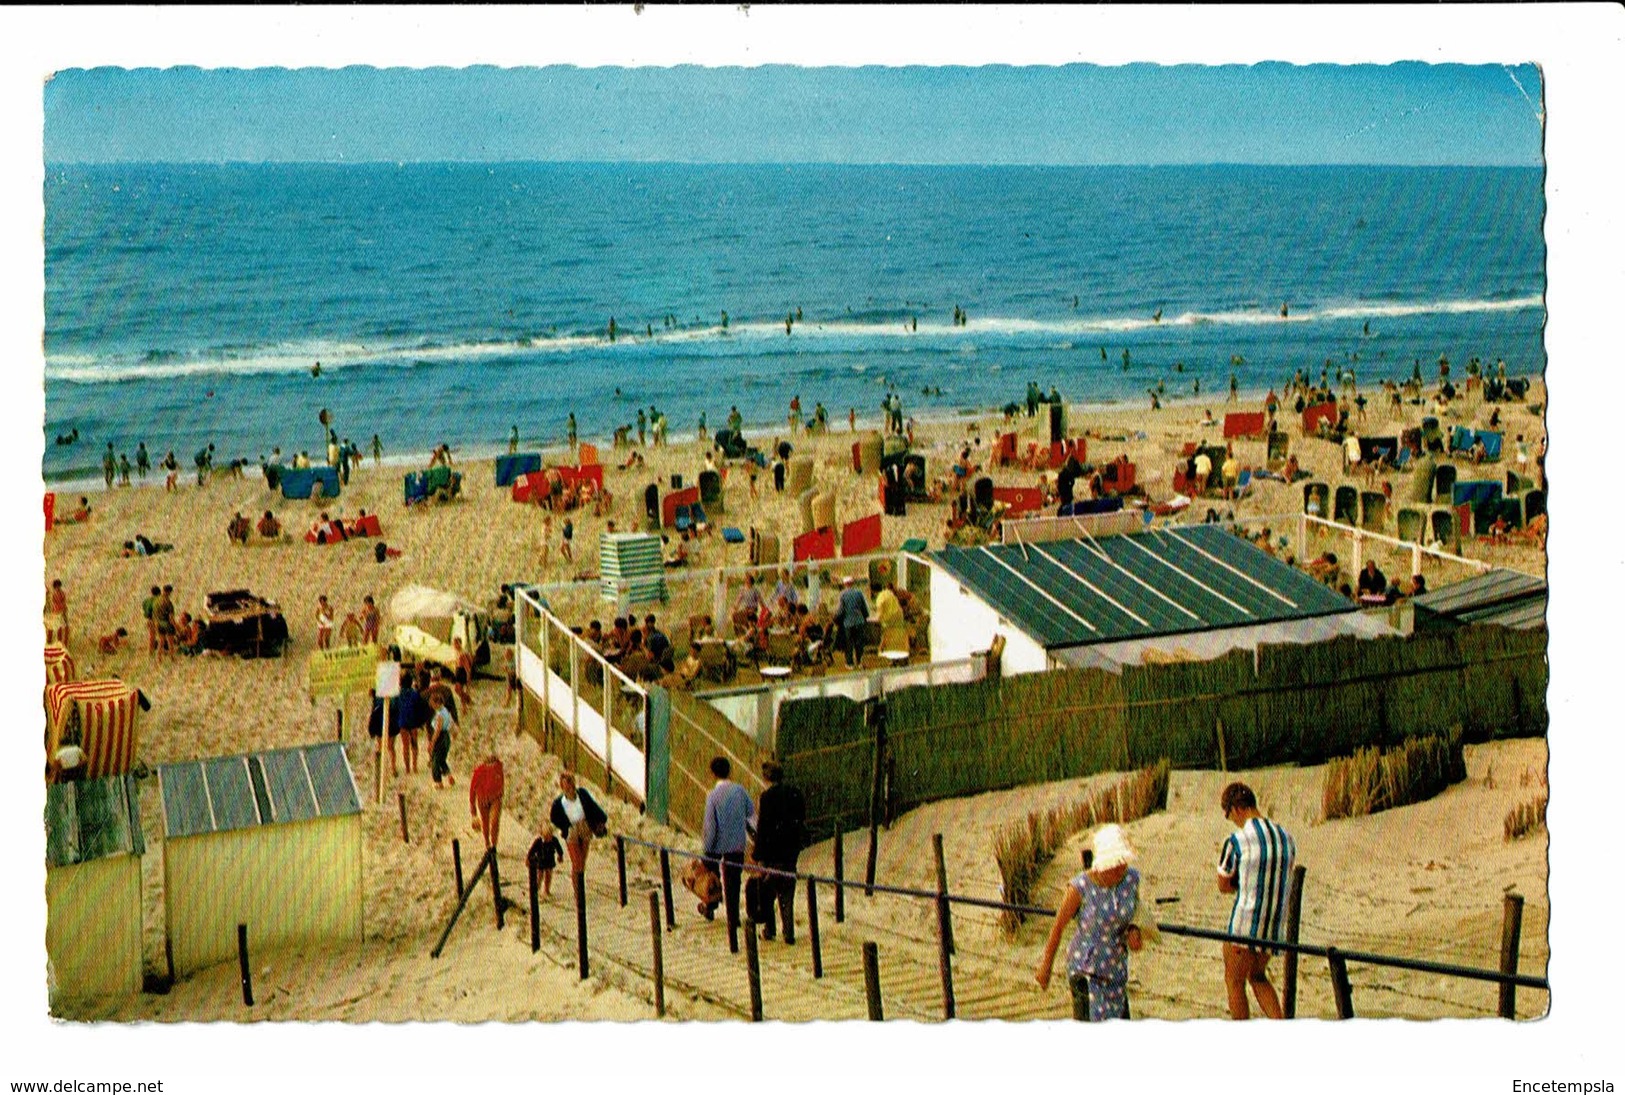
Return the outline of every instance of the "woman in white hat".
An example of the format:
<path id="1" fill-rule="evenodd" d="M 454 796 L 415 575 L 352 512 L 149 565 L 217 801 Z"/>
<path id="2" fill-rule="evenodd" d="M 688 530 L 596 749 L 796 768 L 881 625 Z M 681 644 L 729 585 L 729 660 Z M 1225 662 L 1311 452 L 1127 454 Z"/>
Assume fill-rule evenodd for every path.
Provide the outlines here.
<path id="1" fill-rule="evenodd" d="M 1067 952 L 1066 967 L 1073 998 L 1075 1019 L 1091 1021 L 1130 1017 L 1127 998 L 1128 952 L 1142 949 L 1140 930 L 1133 923 L 1139 904 L 1139 873 L 1129 866 L 1136 855 L 1120 826 L 1108 823 L 1095 833 L 1091 844 L 1093 863 L 1069 883 L 1035 974 L 1039 986 L 1047 990 L 1055 957 L 1068 922 L 1076 920 L 1076 931 Z"/>

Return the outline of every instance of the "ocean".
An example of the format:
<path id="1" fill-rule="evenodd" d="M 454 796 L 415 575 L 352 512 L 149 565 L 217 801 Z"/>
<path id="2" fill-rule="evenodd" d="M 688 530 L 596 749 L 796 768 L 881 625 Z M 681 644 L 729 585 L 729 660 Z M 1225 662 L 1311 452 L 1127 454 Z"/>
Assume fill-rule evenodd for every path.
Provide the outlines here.
<path id="1" fill-rule="evenodd" d="M 1221 406 L 1233 370 L 1246 392 L 1277 388 L 1297 369 L 1352 368 L 1362 383 L 1437 372 L 1436 360 L 1505 359 L 1510 376 L 1542 373 L 1545 268 L 1543 172 L 1524 168 L 1252 167 L 982 167 L 975 166 L 520 164 L 47 166 L 45 189 L 45 477 L 52 481 L 99 475 L 100 451 L 191 454 L 212 440 L 218 460 L 323 448 L 319 411 L 365 450 L 376 432 L 387 456 L 426 452 L 442 441 L 469 456 L 502 448 L 515 424 L 527 449 L 562 444 L 571 411 L 584 439 L 604 438 L 653 404 L 667 415 L 671 440 L 693 438 L 701 412 L 715 431 L 737 405 L 752 440 L 782 431 L 789 398 L 823 403 L 842 430 L 850 407 L 872 422 L 889 387 L 920 419 L 982 413 L 1023 397 L 1030 380 L 1079 404 L 1141 403 L 1160 381 L 1168 397 L 1200 391 Z"/>

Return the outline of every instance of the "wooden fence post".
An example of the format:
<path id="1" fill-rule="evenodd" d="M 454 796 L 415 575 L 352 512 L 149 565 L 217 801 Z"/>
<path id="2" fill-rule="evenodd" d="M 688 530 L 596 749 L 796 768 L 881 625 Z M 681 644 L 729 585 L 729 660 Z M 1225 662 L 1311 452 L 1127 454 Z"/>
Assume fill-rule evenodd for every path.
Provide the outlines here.
<path id="1" fill-rule="evenodd" d="M 464 891 L 463 874 L 460 853 L 460 844 L 458 838 L 453 838 L 451 842 L 454 868 L 454 880 L 458 896 L 461 897 Z"/>
<path id="2" fill-rule="evenodd" d="M 244 1005 L 252 1007 L 254 1003 L 252 988 L 251 966 L 249 957 L 247 935 L 247 925 L 240 922 L 237 926 L 237 940 L 241 987 Z"/>
<path id="3" fill-rule="evenodd" d="M 398 792 L 398 802 L 401 834 L 403 843 L 409 843 L 406 801 L 404 792 Z"/>
<path id="4" fill-rule="evenodd" d="M 879 979 L 877 943 L 870 941 L 862 944 L 862 958 L 868 1017 L 870 1021 L 883 1021 L 883 1003 Z"/>
<path id="5" fill-rule="evenodd" d="M 845 907 L 844 898 L 844 873 L 843 834 L 841 828 L 837 824 L 834 835 L 833 859 L 835 887 L 834 901 L 835 917 L 837 923 L 844 922 Z"/>
<path id="6" fill-rule="evenodd" d="M 649 918 L 652 946 L 655 1004 L 657 1017 L 665 1017 L 665 1005 L 662 928 L 660 920 L 660 896 L 651 890 L 649 894 Z"/>
<path id="7" fill-rule="evenodd" d="M 623 835 L 617 834 L 615 838 L 616 846 L 620 907 L 626 907 L 628 900 L 626 869 L 626 850 L 625 839 Z"/>
<path id="8" fill-rule="evenodd" d="M 937 910 L 939 945 L 939 970 L 942 989 L 944 1019 L 955 1019 L 955 1004 L 952 971 L 952 945 L 950 934 L 948 903 L 945 896 L 939 894 L 936 902 Z"/>
<path id="9" fill-rule="evenodd" d="M 1328 946 L 1327 957 L 1330 969 L 1334 1001 L 1336 1006 L 1337 1018 L 1341 1020 L 1353 1018 L 1352 990 L 1348 975 L 1345 958 L 1337 948 Z"/>
<path id="10" fill-rule="evenodd" d="M 495 912 L 496 926 L 499 931 L 504 928 L 503 901 L 501 894 L 496 850 L 493 846 L 487 853 L 490 865 L 490 878 Z"/>
<path id="11" fill-rule="evenodd" d="M 744 922 L 745 946 L 750 1005 L 750 1021 L 761 1022 L 763 1017 L 761 985 L 756 923 L 748 919 Z"/>
<path id="12" fill-rule="evenodd" d="M 529 904 L 531 945 L 533 954 L 539 952 L 539 926 L 538 878 L 539 872 L 535 864 L 527 860 L 529 891 Z"/>
<path id="13" fill-rule="evenodd" d="M 948 892 L 942 834 L 933 834 L 933 848 L 936 866 L 938 899 L 943 931 L 945 936 L 948 953 L 952 954 L 956 952 L 953 936 L 950 906 L 946 896 Z"/>
<path id="14" fill-rule="evenodd" d="M 809 876 L 806 881 L 808 921 L 813 975 L 815 979 L 821 979 L 823 975 L 816 889 L 816 883 L 813 877 Z"/>
<path id="15" fill-rule="evenodd" d="M 579 980 L 586 980 L 589 976 L 585 881 L 583 873 L 572 872 L 576 916 L 578 963 Z"/>
<path id="16" fill-rule="evenodd" d="M 865 896 L 873 898 L 878 852 L 878 831 L 880 816 L 883 806 L 884 759 L 885 751 L 885 708 L 883 702 L 878 701 L 870 707 L 870 720 L 873 725 L 874 739 L 868 824 L 869 835 L 865 872 Z"/>
<path id="17" fill-rule="evenodd" d="M 675 930 L 676 924 L 675 917 L 669 852 L 667 848 L 662 846 L 659 851 L 659 857 L 667 930 Z"/>
<path id="18" fill-rule="evenodd" d="M 341 707 L 335 711 L 336 740 L 342 742 L 344 738 L 344 711 Z"/>
<path id="19" fill-rule="evenodd" d="M 433 958 L 438 958 L 451 932 L 467 903 L 473 889 L 494 857 L 494 853 L 489 851 L 481 860 L 466 888 L 460 892 L 457 905 L 442 934 L 429 955 Z"/>
<path id="20" fill-rule="evenodd" d="M 1500 972 L 1507 974 L 1516 974 L 1519 962 L 1519 950 L 1521 934 L 1521 921 L 1524 898 L 1516 893 L 1509 893 L 1504 896 L 1502 937 L 1501 941 Z M 1509 982 L 1501 984 L 1499 990 L 1499 1014 L 1501 1018 L 1515 1019 L 1515 1002 L 1516 986 Z"/>
<path id="21" fill-rule="evenodd" d="M 1302 865 L 1295 865 L 1292 872 L 1284 915 L 1284 933 L 1286 942 L 1294 944 L 1299 942 L 1302 895 L 1306 871 Z M 1284 1019 L 1294 1019 L 1296 1014 L 1297 980 L 1299 956 L 1296 950 L 1286 951 L 1284 960 L 1282 1008 Z"/>

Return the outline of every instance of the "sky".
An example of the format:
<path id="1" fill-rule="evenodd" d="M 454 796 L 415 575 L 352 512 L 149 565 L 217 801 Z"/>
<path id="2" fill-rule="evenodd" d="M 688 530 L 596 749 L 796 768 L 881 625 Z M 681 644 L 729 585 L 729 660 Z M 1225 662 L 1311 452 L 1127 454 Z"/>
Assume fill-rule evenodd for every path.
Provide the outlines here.
<path id="1" fill-rule="evenodd" d="M 1539 165 L 1542 151 L 1541 78 L 1538 66 L 1409 63 L 1386 65 L 1152 65 L 759 67 L 571 67 L 152 69 L 95 68 L 58 71 L 43 88 L 45 162 L 230 162 L 564 161 L 981 164 L 1178 164 L 1182 163 Z"/>

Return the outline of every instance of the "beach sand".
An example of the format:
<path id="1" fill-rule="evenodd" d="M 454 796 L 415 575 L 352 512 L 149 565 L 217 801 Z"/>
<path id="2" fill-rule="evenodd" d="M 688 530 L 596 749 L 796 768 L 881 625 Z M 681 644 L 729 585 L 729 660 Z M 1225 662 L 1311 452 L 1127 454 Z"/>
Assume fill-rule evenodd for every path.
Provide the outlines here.
<path id="1" fill-rule="evenodd" d="M 336 700 L 307 697 L 305 661 L 315 644 L 315 596 L 325 592 L 342 614 L 374 595 L 390 633 L 389 598 L 406 584 L 422 583 L 486 604 L 504 581 L 561 582 L 596 566 L 596 537 L 610 518 L 624 531 L 636 526 L 647 482 L 696 481 L 704 453 L 690 435 L 665 448 L 643 449 L 647 468 L 617 470 L 625 454 L 600 445 L 615 506 L 603 519 L 576 512 L 576 562 L 560 558 L 556 515 L 547 565 L 540 565 L 543 514 L 495 488 L 489 460 L 464 464 L 464 500 L 403 510 L 399 468 L 362 466 L 341 498 L 319 506 L 273 496 L 257 473 L 166 493 L 157 485 L 92 494 L 93 519 L 46 536 L 45 577 L 64 580 L 80 676 L 120 675 L 154 702 L 141 719 L 139 757 L 147 765 L 332 739 Z M 505 759 L 507 790 L 501 847 L 509 896 L 524 905 L 523 852 L 553 793 L 558 762 L 516 731 L 502 682 L 479 682 L 451 758 L 458 786 L 436 793 L 425 775 L 388 781 L 384 807 L 365 806 L 365 943 L 256 955 L 261 997 L 252 1019 L 639 1019 L 651 1015 L 649 985 L 611 968 L 580 984 L 568 951 L 531 956 L 518 914 L 502 935 L 491 930 L 489 898 L 474 901 L 441 960 L 427 958 L 452 904 L 448 841 L 461 837 L 467 868 L 477 858 L 465 808 L 467 771 L 488 751 Z M 1308 874 L 1304 937 L 1488 967 L 1496 961 L 1503 889 L 1525 895 L 1524 970 L 1542 972 L 1546 956 L 1545 833 L 1504 845 L 1501 820 L 1546 769 L 1546 742 L 1535 739 L 1469 748 L 1469 780 L 1427 803 L 1363 818 L 1318 825 L 1319 769 L 1275 769 L 1251 774 L 1266 806 L 1296 834 Z M 929 805 L 900 820 L 881 842 L 879 880 L 904 885 L 931 884 L 930 832 L 944 834 L 954 888 L 991 897 L 998 886 L 990 845 L 994 827 L 1075 792 L 1080 780 Z M 1218 927 L 1229 909 L 1211 883 L 1212 861 L 1226 828 L 1214 805 L 1225 776 L 1209 772 L 1175 772 L 1168 811 L 1129 826 L 1153 892 L 1181 899 L 1161 907 L 1165 919 Z M 151 585 L 174 584 L 178 610 L 201 610 L 207 592 L 244 587 L 280 603 L 294 635 L 283 659 L 148 658 L 139 604 Z M 1197 426 L 1203 411 L 1258 410 L 1257 400 L 1237 405 L 1208 400 L 1146 408 L 1072 409 L 1072 430 L 1131 439 L 1090 442 L 1092 460 L 1127 453 L 1152 498 L 1165 499 L 1182 442 L 1221 439 L 1222 428 Z M 1136 1005 L 1145 1015 L 1217 1016 L 1224 998 L 1216 948 L 1175 941 L 1135 961 Z M 58 1014 L 73 1019 L 243 1019 L 232 962 L 185 977 L 168 994 L 61 1003 Z M 1359 968 L 1355 994 L 1370 1015 L 1479 1015 L 1494 1009 L 1494 987 Z M 816 457 L 815 485 L 836 490 L 838 524 L 879 512 L 873 478 L 854 476 L 844 419 L 825 439 L 780 434 Z M 800 524 L 796 502 L 763 471 L 753 500 L 742 467 L 726 480 L 726 510 L 713 523 L 776 532 L 786 555 Z M 147 969 L 163 970 L 161 845 L 156 786 L 143 789 Z M 979 438 L 979 464 L 1003 422 L 997 413 L 918 426 L 931 478 L 944 474 L 961 445 Z M 317 548 L 299 538 L 320 509 L 353 518 L 361 507 L 382 517 L 384 540 L 403 555 L 378 565 L 369 539 Z M 917 907 L 873 905 L 862 915 L 896 919 L 902 953 L 888 960 L 935 968 L 935 946 Z M 1243 517 L 1299 512 L 1299 487 L 1262 481 L 1243 502 L 1198 501 L 1191 521 L 1211 506 Z M 223 530 L 235 510 L 253 518 L 273 508 L 295 541 L 247 548 L 229 544 Z M 941 546 L 946 505 L 910 505 L 907 517 L 884 519 L 887 549 L 915 535 Z M 965 913 L 966 930 L 986 934 L 978 949 L 1007 954 L 1012 967 L 1030 968 L 1042 943 L 1042 926 L 1027 925 L 1012 945 Z M 1293 453 L 1321 480 L 1340 482 L 1341 450 L 1293 431 Z M 1517 432 L 1535 447 L 1545 428 L 1522 404 L 1501 405 L 1508 455 L 1482 477 L 1503 477 Z M 1545 560 L 1535 546 L 1470 544 L 1469 554 L 1540 574 Z M 576 623 L 613 614 L 591 591 L 549 594 L 557 612 Z M 708 535 L 693 552 L 696 567 L 744 565 L 748 548 Z M 682 645 L 686 613 L 708 596 L 693 582 L 659 613 L 665 630 Z M 348 703 L 351 761 L 363 786 L 371 785 L 360 697 Z M 674 837 L 616 801 L 611 829 L 666 841 Z M 734 1014 L 702 998 L 677 997 L 670 1008 L 677 1018 L 720 1018 Z M 1052 901 L 1077 858 L 1076 838 L 1045 875 L 1039 891 Z M 119 558 L 119 545 L 139 532 L 176 549 L 151 558 Z M 112 657 L 97 654 L 94 639 L 123 625 L 133 644 Z M 1323 968 L 1305 985 L 1305 1010 L 1329 1010 Z M 406 792 L 413 843 L 400 843 L 393 791 Z M 990 472 L 999 485 L 1031 485 L 1037 473 L 1008 468 Z M 1408 552 L 1376 552 L 1390 576 L 1408 575 Z M 1468 402 L 1456 423 L 1486 425 L 1490 408 Z M 1242 465 L 1263 464 L 1263 442 L 1238 442 Z M 1397 433 L 1374 400 L 1367 434 Z M 1519 1015 L 1544 1010 L 1545 994 L 1521 992 Z M 828 870 L 828 844 L 809 850 L 804 867 Z M 614 867 L 608 844 L 595 852 L 595 878 Z M 1018 418 L 1023 451 L 1042 420 Z M 568 902 L 568 879 L 557 877 L 553 902 Z M 751 442 L 766 450 L 774 434 L 747 430 Z M 1434 586 L 1465 569 L 1429 570 Z"/>

